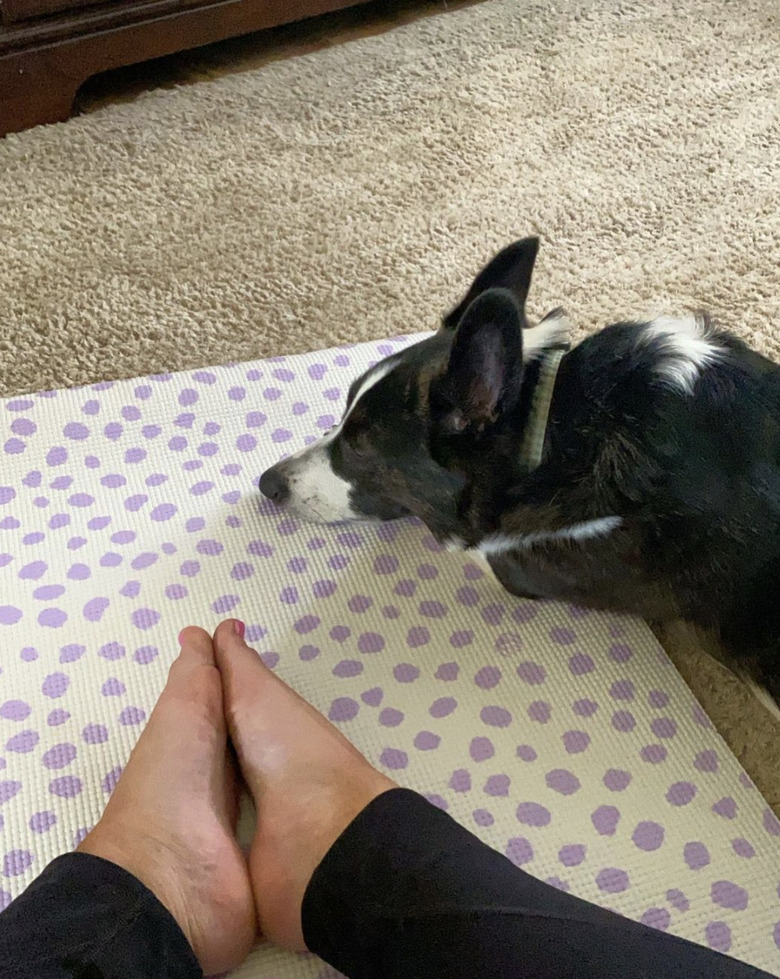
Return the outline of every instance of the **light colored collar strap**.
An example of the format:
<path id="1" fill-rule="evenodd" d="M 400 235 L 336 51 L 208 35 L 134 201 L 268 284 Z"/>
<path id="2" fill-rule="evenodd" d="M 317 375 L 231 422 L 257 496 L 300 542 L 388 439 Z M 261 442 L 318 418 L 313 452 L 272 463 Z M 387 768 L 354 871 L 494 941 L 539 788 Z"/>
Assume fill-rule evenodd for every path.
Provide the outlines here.
<path id="1" fill-rule="evenodd" d="M 568 345 L 548 350 L 543 356 L 521 450 L 521 465 L 529 471 L 536 469 L 541 463 L 544 447 L 551 404 L 558 372 L 562 359 L 569 349 Z"/>

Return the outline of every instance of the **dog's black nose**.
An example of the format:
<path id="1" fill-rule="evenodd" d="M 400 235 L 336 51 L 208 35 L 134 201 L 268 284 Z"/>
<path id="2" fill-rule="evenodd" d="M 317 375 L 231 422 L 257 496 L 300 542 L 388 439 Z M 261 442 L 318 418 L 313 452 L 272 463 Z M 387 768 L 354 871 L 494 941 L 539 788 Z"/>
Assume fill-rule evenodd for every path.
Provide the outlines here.
<path id="1" fill-rule="evenodd" d="M 290 490 L 288 482 L 278 471 L 274 466 L 262 474 L 259 483 L 260 491 L 268 498 L 278 505 L 282 504 L 290 497 Z"/>

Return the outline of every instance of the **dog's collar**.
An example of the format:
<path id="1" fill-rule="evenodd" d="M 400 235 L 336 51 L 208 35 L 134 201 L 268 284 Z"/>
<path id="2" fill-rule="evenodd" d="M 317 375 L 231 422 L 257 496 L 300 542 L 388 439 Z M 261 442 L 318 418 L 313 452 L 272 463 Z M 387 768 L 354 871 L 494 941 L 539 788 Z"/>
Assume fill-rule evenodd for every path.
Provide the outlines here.
<path id="1" fill-rule="evenodd" d="M 539 373 L 521 450 L 521 463 L 526 470 L 531 471 L 539 467 L 542 459 L 551 404 L 558 372 L 562 359 L 570 348 L 570 344 L 563 344 L 546 350 L 541 359 Z"/>

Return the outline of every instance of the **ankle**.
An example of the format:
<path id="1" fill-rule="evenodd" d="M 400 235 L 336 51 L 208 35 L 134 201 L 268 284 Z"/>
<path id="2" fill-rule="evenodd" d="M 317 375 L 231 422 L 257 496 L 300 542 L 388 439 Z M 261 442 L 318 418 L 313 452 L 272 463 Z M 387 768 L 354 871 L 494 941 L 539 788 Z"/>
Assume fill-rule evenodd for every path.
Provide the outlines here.
<path id="1" fill-rule="evenodd" d="M 360 813 L 378 796 L 399 786 L 367 765 L 362 778 L 345 780 L 343 776 L 310 784 L 311 794 L 301 795 L 300 782 L 288 793 L 276 790 L 272 798 L 262 799 L 258 814 L 258 829 L 253 844 L 250 861 L 259 924 L 263 935 L 276 944 L 294 951 L 306 951 L 301 915 L 304 897 L 313 875 L 333 845 Z M 297 796 L 295 810 L 291 811 L 286 800 L 292 795 Z"/>

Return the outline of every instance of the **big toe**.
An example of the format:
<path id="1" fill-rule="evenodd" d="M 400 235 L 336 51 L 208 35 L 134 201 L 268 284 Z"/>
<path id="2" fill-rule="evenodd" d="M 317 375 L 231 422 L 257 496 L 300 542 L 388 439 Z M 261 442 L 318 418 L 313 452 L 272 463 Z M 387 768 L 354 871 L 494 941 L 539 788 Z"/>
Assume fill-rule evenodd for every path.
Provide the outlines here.
<path id="1" fill-rule="evenodd" d="M 243 623 L 233 619 L 222 622 L 217 628 L 213 637 L 213 645 L 215 661 L 222 675 L 223 683 L 232 703 L 236 703 L 254 698 L 256 694 L 252 689 L 256 683 L 262 682 L 263 678 L 268 671 L 255 651 L 248 646 L 243 637 L 244 629 Z"/>
<path id="2" fill-rule="evenodd" d="M 255 651 L 249 648 L 231 621 L 218 627 L 214 639 L 217 663 L 223 678 L 226 717 L 246 782 L 255 799 L 258 821 L 250 862 L 259 922 L 266 937 L 295 950 L 304 948 L 300 915 L 301 903 L 311 875 L 331 845 L 355 817 L 376 796 L 396 785 L 373 768 L 363 756 L 314 708 L 265 667 Z"/>
<path id="3" fill-rule="evenodd" d="M 235 620 L 229 620 L 220 624 L 214 633 L 213 644 L 216 665 L 221 676 L 224 695 L 225 714 L 231 734 L 235 737 L 248 725 L 263 722 L 257 708 L 266 700 L 265 692 L 270 682 L 275 680 L 274 676 L 261 660 L 257 652 L 246 644 L 243 637 L 243 624 Z"/>
<path id="4" fill-rule="evenodd" d="M 357 750 L 313 707 L 266 667 L 256 652 L 245 643 L 240 631 L 231 620 L 220 625 L 214 635 L 215 654 L 223 685 L 225 713 L 231 738 L 238 754 L 242 769 L 250 789 L 259 788 L 254 783 L 256 778 L 271 778 L 296 772 L 307 763 L 332 762 L 346 754 L 367 764 Z"/>

